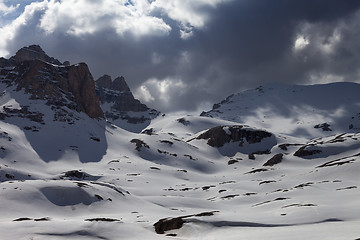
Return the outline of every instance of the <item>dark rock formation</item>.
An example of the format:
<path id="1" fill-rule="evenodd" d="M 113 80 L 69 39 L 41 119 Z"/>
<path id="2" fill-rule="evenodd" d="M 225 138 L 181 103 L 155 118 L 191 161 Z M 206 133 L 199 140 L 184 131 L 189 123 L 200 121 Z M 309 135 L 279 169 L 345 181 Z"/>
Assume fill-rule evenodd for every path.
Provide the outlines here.
<path id="1" fill-rule="evenodd" d="M 10 62 L 11 61 L 18 63 L 26 61 L 39 60 L 50 63 L 58 65 L 62 65 L 60 61 L 52 57 L 50 57 L 43 51 L 39 45 L 32 45 L 28 47 L 24 47 L 17 51 L 17 52 L 14 56 L 10 58 Z"/>
<path id="2" fill-rule="evenodd" d="M 273 157 L 269 159 L 266 163 L 263 164 L 263 166 L 272 166 L 281 162 L 283 158 L 283 155 L 284 154 L 280 153 L 273 156 Z"/>
<path id="3" fill-rule="evenodd" d="M 159 234 L 163 234 L 166 232 L 165 231 L 177 229 L 180 229 L 186 221 L 183 219 L 194 217 L 206 217 L 213 216 L 213 214 L 219 211 L 213 211 L 209 212 L 204 212 L 202 213 L 189 215 L 172 218 L 167 218 L 161 219 L 152 225 L 155 227 L 155 232 Z"/>
<path id="4" fill-rule="evenodd" d="M 181 228 L 185 222 L 181 217 L 176 217 L 178 218 L 169 218 L 161 219 L 157 222 L 154 224 L 155 230 L 156 233 L 160 234 L 164 234 L 166 230 L 167 231 L 170 230 L 177 229 Z"/>
<path id="5" fill-rule="evenodd" d="M 96 92 L 99 97 L 102 104 L 107 103 L 111 103 L 111 108 L 105 111 L 105 116 L 110 119 L 114 120 L 118 119 L 122 119 L 134 124 L 139 123 L 143 123 L 157 116 L 160 113 L 153 109 L 149 109 L 146 105 L 141 103 L 139 100 L 135 99 L 130 89 L 125 80 L 122 76 L 117 78 L 112 81 L 111 76 L 105 75 L 96 80 Z M 143 113 L 141 114 L 136 114 L 136 116 L 132 116 L 128 112 Z"/>
<path id="6" fill-rule="evenodd" d="M 303 158 L 306 157 L 316 154 L 321 153 L 322 151 L 317 149 L 311 150 L 305 148 L 310 147 L 306 145 L 302 147 L 295 152 L 294 155 L 295 156 Z M 310 146 L 312 146 L 311 144 Z"/>
<path id="7" fill-rule="evenodd" d="M 324 131 L 332 131 L 331 127 L 330 129 L 330 124 L 326 123 L 321 123 L 323 124 L 318 124 L 313 127 L 317 129 L 322 129 Z"/>
<path id="8" fill-rule="evenodd" d="M 215 147 L 222 147 L 225 143 L 229 143 L 231 141 L 236 142 L 240 142 L 239 145 L 241 147 L 244 142 L 244 138 L 250 144 L 258 143 L 262 141 L 262 139 L 267 138 L 272 136 L 272 134 L 268 132 L 260 130 L 255 130 L 243 129 L 243 126 L 239 125 L 234 126 L 219 126 L 212 128 L 198 136 L 197 139 L 208 139 L 208 145 Z M 228 134 L 224 129 L 224 127 L 227 127 L 231 134 Z"/>
<path id="9" fill-rule="evenodd" d="M 61 107 L 65 106 L 79 112 L 84 112 L 92 118 L 103 118 L 103 113 L 98 98 L 95 91 L 95 83 L 87 65 L 84 63 L 68 66 L 61 65 L 59 61 L 46 55 L 46 54 L 37 44 L 20 49 L 15 56 L 11 57 L 8 61 L 16 64 L 11 68 L 2 70 L 3 79 L 1 81 L 8 84 L 8 86 L 15 85 L 17 91 L 24 89 L 26 93 L 30 95 L 30 99 L 37 99 L 46 100 L 48 105 L 50 105 L 54 111 L 54 120 L 62 119 L 61 116 L 66 115 L 66 110 Z"/>
<path id="10" fill-rule="evenodd" d="M 137 144 L 136 145 L 136 150 L 139 151 L 141 150 L 141 147 L 150 148 L 149 145 L 148 145 L 143 141 L 139 139 L 133 139 L 129 142 Z"/>
<path id="11" fill-rule="evenodd" d="M 93 78 L 87 66 L 84 62 L 80 64 L 69 66 L 68 77 L 69 88 L 75 97 L 77 103 L 80 108 L 80 111 L 83 111 L 93 118 L 98 118 L 103 117 L 103 112 L 99 104 L 99 101 L 95 91 L 95 86 Z"/>

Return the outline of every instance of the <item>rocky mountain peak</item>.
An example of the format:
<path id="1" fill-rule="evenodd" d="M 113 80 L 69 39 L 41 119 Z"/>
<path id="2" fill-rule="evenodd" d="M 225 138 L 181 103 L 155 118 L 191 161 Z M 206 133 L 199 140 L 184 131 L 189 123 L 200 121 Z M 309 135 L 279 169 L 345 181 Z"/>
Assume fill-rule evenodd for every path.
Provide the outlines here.
<path id="1" fill-rule="evenodd" d="M 126 79 L 122 76 L 118 77 L 113 80 L 112 79 L 110 76 L 105 74 L 97 80 L 96 81 L 97 86 L 99 87 L 117 91 L 124 92 L 131 92 L 131 91 L 125 80 Z"/>
<path id="2" fill-rule="evenodd" d="M 112 81 L 111 76 L 104 74 L 106 75 L 104 75 L 98 79 L 96 81 L 96 85 L 99 87 L 111 89 L 112 83 Z"/>
<path id="3" fill-rule="evenodd" d="M 159 114 L 156 110 L 148 108 L 145 104 L 141 103 L 139 100 L 135 99 L 130 89 L 123 76 L 115 78 L 114 80 L 108 75 L 104 75 L 97 80 L 96 81 L 96 91 L 100 99 L 106 117 L 115 121 L 120 125 L 125 128 L 125 124 L 121 123 L 124 122 L 134 124 L 143 124 L 142 128 L 151 122 L 149 121 Z M 127 130 L 131 130 L 129 127 Z"/>
<path id="4" fill-rule="evenodd" d="M 150 110 L 146 105 L 141 103 L 139 100 L 135 99 L 133 95 L 124 78 L 125 77 L 117 77 L 113 82 L 110 76 L 105 75 L 96 80 L 97 92 L 99 96 L 102 103 L 113 103 L 113 109 L 122 112 L 127 111 L 140 112 Z"/>
<path id="5" fill-rule="evenodd" d="M 130 89 L 126 82 L 124 77 L 122 75 L 121 77 L 117 77 L 116 80 L 115 78 L 112 84 L 112 89 L 115 90 L 125 92 L 130 92 Z"/>
<path id="6" fill-rule="evenodd" d="M 1 82 L 8 84 L 8 87 L 15 85 L 17 91 L 23 90 L 30 95 L 30 100 L 34 100 L 38 99 L 45 100 L 47 105 L 51 105 L 54 112 L 54 121 L 64 121 L 73 123 L 73 121 L 64 107 L 85 113 L 92 118 L 102 118 L 104 115 L 99 103 L 99 99 L 95 91 L 95 83 L 88 67 L 85 63 L 81 63 L 69 66 L 62 65 L 58 60 L 50 57 L 37 45 L 21 48 L 14 56 L 7 60 L 15 64 L 12 68 L 5 68 L 1 70 Z"/>
<path id="7" fill-rule="evenodd" d="M 24 61 L 39 60 L 58 65 L 62 65 L 62 63 L 58 60 L 52 57 L 49 57 L 42 49 L 39 45 L 29 45 L 31 46 L 21 48 L 21 49 L 16 52 L 15 56 L 11 57 L 10 60 L 19 63 Z"/>

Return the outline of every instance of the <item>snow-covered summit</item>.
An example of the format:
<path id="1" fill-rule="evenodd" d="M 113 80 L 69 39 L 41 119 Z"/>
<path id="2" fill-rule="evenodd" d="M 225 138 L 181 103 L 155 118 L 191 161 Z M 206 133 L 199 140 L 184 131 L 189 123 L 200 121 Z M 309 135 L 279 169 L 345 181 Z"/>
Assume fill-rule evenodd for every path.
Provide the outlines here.
<path id="1" fill-rule="evenodd" d="M 213 117 L 223 119 L 240 123 L 244 123 L 273 132 L 299 137 L 311 138 L 346 132 L 360 132 L 360 112 L 359 108 L 360 104 L 360 84 L 345 82 L 336 83 L 313 85 L 288 85 L 276 83 L 266 85 L 250 90 L 231 95 L 221 102 L 214 105 L 212 110 L 201 114 L 203 116 Z"/>

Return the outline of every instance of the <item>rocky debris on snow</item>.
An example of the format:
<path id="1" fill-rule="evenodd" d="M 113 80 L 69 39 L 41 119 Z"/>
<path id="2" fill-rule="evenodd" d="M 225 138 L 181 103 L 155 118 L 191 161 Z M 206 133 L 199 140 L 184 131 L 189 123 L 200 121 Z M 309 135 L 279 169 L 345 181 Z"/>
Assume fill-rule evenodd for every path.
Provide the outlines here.
<path id="1" fill-rule="evenodd" d="M 26 221 L 30 221 L 32 220 L 36 222 L 45 221 L 50 221 L 50 218 L 48 217 L 36 218 L 34 219 L 26 217 L 22 217 L 20 218 L 15 219 L 12 221 L 17 222 Z"/>
<path id="2" fill-rule="evenodd" d="M 289 197 L 281 197 L 271 200 L 266 201 L 252 205 L 252 207 L 260 206 L 261 205 L 271 203 L 277 201 L 282 201 L 290 199 Z"/>
<path id="3" fill-rule="evenodd" d="M 148 145 L 143 141 L 139 139 L 133 139 L 129 142 L 137 144 L 136 145 L 136 150 L 139 151 L 140 151 L 142 147 L 149 148 L 150 148 L 149 145 Z"/>
<path id="4" fill-rule="evenodd" d="M 146 129 L 141 132 L 141 134 L 154 135 L 155 135 L 154 131 L 155 132 L 153 128 L 149 128 L 151 129 Z"/>
<path id="5" fill-rule="evenodd" d="M 284 144 L 280 144 L 278 147 L 283 150 L 286 151 L 288 150 L 288 147 L 295 146 L 302 146 L 302 144 L 290 144 L 286 143 Z"/>
<path id="6" fill-rule="evenodd" d="M 85 221 L 94 222 L 94 221 L 97 222 L 101 221 L 102 222 L 119 222 L 122 220 L 111 218 L 91 218 L 89 219 L 85 219 Z"/>
<path id="7" fill-rule="evenodd" d="M 183 216 L 172 218 L 167 218 L 161 219 L 152 225 L 155 227 L 155 232 L 159 234 L 164 234 L 166 230 L 167 231 L 176 229 L 180 229 L 186 221 L 185 219 L 193 217 L 200 217 L 213 216 L 213 214 L 219 211 L 214 211 L 210 212 L 205 212 L 197 214 Z"/>
<path id="8" fill-rule="evenodd" d="M 0 120 L 4 120 L 7 118 L 16 117 L 29 119 L 29 120 L 40 123 L 44 124 L 43 118 L 44 114 L 39 112 L 33 112 L 29 110 L 29 106 L 23 106 L 19 109 L 10 108 L 5 106 L 2 107 L 3 112 L 0 112 Z"/>
<path id="9" fill-rule="evenodd" d="M 184 118 L 180 118 L 176 120 L 178 121 L 176 122 L 178 122 L 186 126 L 190 124 L 190 121 L 189 121 Z"/>
<path id="10" fill-rule="evenodd" d="M 83 172 L 76 170 L 70 170 L 72 171 L 68 171 L 64 173 L 64 177 L 71 178 L 85 179 L 87 176 L 87 174 Z"/>
<path id="11" fill-rule="evenodd" d="M 228 165 L 231 165 L 236 163 L 240 161 L 233 159 L 232 159 L 228 161 Z"/>
<path id="12" fill-rule="evenodd" d="M 283 154 L 281 153 L 275 155 L 262 165 L 265 166 L 272 166 L 281 162 L 283 158 Z"/>
<path id="13" fill-rule="evenodd" d="M 250 174 L 262 172 L 268 171 L 269 170 L 265 168 L 261 168 L 259 169 L 255 169 L 244 174 Z"/>
<path id="14" fill-rule="evenodd" d="M 295 152 L 294 155 L 295 156 L 303 158 L 306 157 L 317 154 L 321 153 L 322 151 L 318 149 L 306 149 L 308 148 L 312 146 L 313 145 L 307 146 L 309 145 L 306 145 L 302 147 Z"/>
<path id="15" fill-rule="evenodd" d="M 69 170 L 71 171 L 64 172 L 60 177 L 60 179 L 64 179 L 65 178 L 69 179 L 84 180 L 95 180 L 99 178 L 98 176 L 94 176 L 80 170 Z"/>

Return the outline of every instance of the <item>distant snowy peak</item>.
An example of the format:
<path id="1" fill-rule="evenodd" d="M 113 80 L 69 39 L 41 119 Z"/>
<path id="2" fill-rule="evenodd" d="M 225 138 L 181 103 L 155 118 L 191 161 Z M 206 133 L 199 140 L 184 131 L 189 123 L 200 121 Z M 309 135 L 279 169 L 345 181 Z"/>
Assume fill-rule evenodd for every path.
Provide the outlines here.
<path id="1" fill-rule="evenodd" d="M 204 112 L 200 116 L 207 116 L 246 124 L 271 131 L 271 132 L 285 134 L 298 137 L 311 138 L 346 132 L 360 132 L 360 84 L 344 82 L 337 83 L 314 85 L 288 85 L 276 83 L 269 84 L 250 90 L 231 95 L 221 102 L 214 105 L 212 111 Z"/>
<path id="2" fill-rule="evenodd" d="M 102 109 L 103 109 L 107 118 L 112 121 L 117 125 L 127 130 L 132 131 L 139 132 L 149 124 L 152 119 L 159 115 L 159 112 L 154 109 L 149 109 L 146 105 L 135 99 L 131 91 L 124 78 L 125 77 L 117 77 L 113 81 L 109 75 L 105 75 L 96 80 L 96 92 L 100 99 Z"/>

